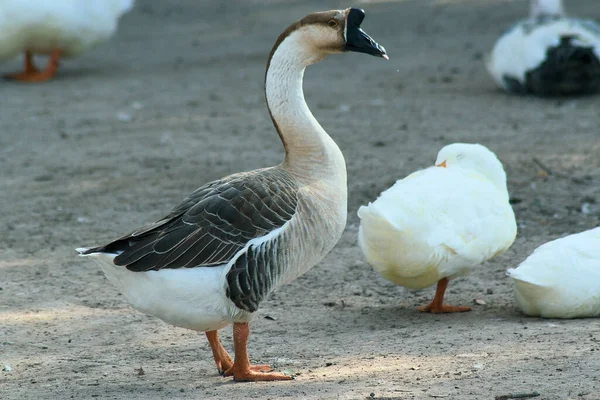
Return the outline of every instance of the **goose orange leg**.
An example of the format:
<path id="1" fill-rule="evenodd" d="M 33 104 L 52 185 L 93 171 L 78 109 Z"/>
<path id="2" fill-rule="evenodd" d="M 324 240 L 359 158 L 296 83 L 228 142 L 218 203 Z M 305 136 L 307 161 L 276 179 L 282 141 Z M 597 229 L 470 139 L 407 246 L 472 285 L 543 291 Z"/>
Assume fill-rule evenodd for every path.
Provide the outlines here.
<path id="1" fill-rule="evenodd" d="M 233 330 L 233 337 L 235 349 L 235 360 L 231 368 L 225 372 L 225 376 L 233 376 L 235 381 L 267 381 L 290 380 L 294 377 L 278 372 L 264 372 L 273 370 L 267 365 L 259 365 L 251 366 L 249 360 L 247 353 L 247 344 L 249 333 L 249 328 L 248 323 L 234 323 Z"/>
<path id="2" fill-rule="evenodd" d="M 43 71 L 39 71 L 34 65 L 31 51 L 25 51 L 25 59 L 24 70 L 23 72 L 4 75 L 6 79 L 14 80 L 24 82 L 29 82 L 33 83 L 38 82 L 44 82 L 49 80 L 54 77 L 58 68 L 61 52 L 60 48 L 52 51 L 49 57 L 48 63 L 46 67 Z"/>
<path id="3" fill-rule="evenodd" d="M 437 313 L 444 313 L 463 312 L 470 311 L 472 307 L 464 306 L 451 306 L 443 303 L 444 294 L 447 287 L 448 282 L 448 278 L 444 278 L 439 281 L 438 280 L 435 296 L 431 303 L 425 306 L 418 307 L 418 310 L 422 312 Z"/>
<path id="4" fill-rule="evenodd" d="M 217 331 L 208 331 L 205 332 L 210 346 L 212 351 L 214 360 L 220 374 L 226 376 L 231 376 L 231 374 L 226 374 L 227 371 L 230 370 L 233 365 L 233 361 L 227 351 L 222 345 L 218 337 Z M 269 365 L 257 365 L 255 366 L 251 366 L 251 369 L 259 371 L 270 371 L 271 369 Z"/>
<path id="5" fill-rule="evenodd" d="M 223 375 L 225 371 L 229 369 L 233 366 L 233 362 L 230 356 L 219 340 L 217 331 L 207 331 L 205 333 L 212 351 L 214 360 L 220 374 Z"/>

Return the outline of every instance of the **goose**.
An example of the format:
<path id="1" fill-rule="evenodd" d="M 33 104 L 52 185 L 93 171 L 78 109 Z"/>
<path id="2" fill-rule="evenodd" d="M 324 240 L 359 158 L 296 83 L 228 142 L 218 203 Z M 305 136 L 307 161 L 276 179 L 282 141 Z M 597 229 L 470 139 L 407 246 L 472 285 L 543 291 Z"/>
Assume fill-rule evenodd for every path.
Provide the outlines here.
<path id="1" fill-rule="evenodd" d="M 443 304 L 444 295 L 449 279 L 465 274 L 483 262 L 508 249 L 515 239 L 517 228 L 514 213 L 510 205 L 505 173 L 501 163 L 493 152 L 479 144 L 454 143 L 444 147 L 439 152 L 434 166 L 414 172 L 385 191 L 373 202 L 359 208 L 358 213 L 360 220 L 358 243 L 368 263 L 384 278 L 398 285 L 412 289 L 423 289 L 437 283 L 435 297 L 429 305 L 418 307 L 419 311 L 435 313 L 470 311 L 470 307 Z"/>
<path id="2" fill-rule="evenodd" d="M 342 152 L 313 116 L 305 101 L 302 86 L 305 68 L 330 54 L 352 51 L 387 58 L 386 50 L 359 28 L 366 14 L 359 8 L 311 13 L 290 26 L 279 36 L 268 58 L 265 81 L 267 108 L 285 149 L 284 161 L 277 166 L 234 174 L 201 186 L 163 218 L 103 246 L 77 249 L 79 253 L 97 261 L 107 277 L 124 295 L 133 308 L 176 326 L 205 332 L 219 372 L 238 381 L 287 380 L 292 376 L 272 371 L 268 365 L 250 365 L 246 349 L 249 332 L 248 324 L 259 306 L 275 288 L 298 277 L 320 261 L 338 241 L 345 226 L 347 210 L 347 183 L 345 162 Z M 233 324 L 234 361 L 219 342 L 217 330 Z"/>
<path id="3" fill-rule="evenodd" d="M 10 60 L 24 51 L 24 71 L 5 75 L 6 79 L 24 82 L 45 82 L 55 76 L 60 59 L 77 56 L 97 44 L 110 38 L 115 32 L 118 19 L 133 7 L 134 0 L 102 0 L 98 1 L 82 0 L 1 0 L 0 5 L 0 60 Z M 49 60 L 45 69 L 39 71 L 33 61 L 34 54 L 49 55 Z"/>
<path id="4" fill-rule="evenodd" d="M 561 0 L 531 0 L 530 17 L 518 22 L 508 29 L 497 41 L 487 61 L 488 70 L 497 84 L 507 92 L 545 96 L 572 95 L 590 94 L 600 90 L 600 25 L 591 20 L 574 18 L 565 16 L 564 7 Z"/>
<path id="5" fill-rule="evenodd" d="M 548 318 L 569 318 L 600 317 L 600 226 L 580 233 L 574 234 L 551 241 L 540 246 L 524 261 L 516 268 L 507 270 L 507 274 L 512 280 L 516 303 L 523 313 L 527 315 Z"/>

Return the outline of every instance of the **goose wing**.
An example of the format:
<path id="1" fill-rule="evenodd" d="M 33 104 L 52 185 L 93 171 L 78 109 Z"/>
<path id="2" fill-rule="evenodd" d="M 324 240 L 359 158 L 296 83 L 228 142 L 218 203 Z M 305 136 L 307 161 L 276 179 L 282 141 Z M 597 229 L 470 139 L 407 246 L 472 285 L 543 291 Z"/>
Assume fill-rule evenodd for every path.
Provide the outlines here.
<path id="1" fill-rule="evenodd" d="M 238 174 L 207 184 L 199 188 L 186 198 L 165 217 L 157 221 L 132 232 L 104 246 L 88 249 L 85 254 L 102 252 L 115 254 L 114 263 L 135 272 L 153 270 L 218 266 L 233 260 L 238 252 L 263 238 L 280 228 L 294 216 L 298 202 L 298 188 L 290 177 L 281 170 L 266 169 L 250 173 Z"/>

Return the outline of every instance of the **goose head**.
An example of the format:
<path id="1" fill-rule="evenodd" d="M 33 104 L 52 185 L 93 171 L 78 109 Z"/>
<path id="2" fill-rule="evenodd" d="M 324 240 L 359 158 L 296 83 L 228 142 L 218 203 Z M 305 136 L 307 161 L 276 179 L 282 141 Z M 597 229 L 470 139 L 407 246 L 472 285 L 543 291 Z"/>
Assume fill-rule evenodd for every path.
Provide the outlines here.
<path id="1" fill-rule="evenodd" d="M 564 8 L 561 0 L 531 0 L 530 11 L 530 16 L 533 18 L 538 18 L 547 16 L 552 17 L 564 16 Z"/>
<path id="2" fill-rule="evenodd" d="M 385 48 L 377 43 L 366 33 L 360 27 L 365 15 L 363 9 L 353 8 L 342 10 L 334 10 L 314 13 L 310 14 L 288 27 L 280 36 L 276 42 L 269 58 L 269 61 L 279 49 L 288 52 L 294 51 L 296 60 L 305 65 L 309 65 L 319 61 L 330 54 L 350 51 L 364 53 L 388 59 Z"/>
<path id="3" fill-rule="evenodd" d="M 484 176 L 494 184 L 498 188 L 507 192 L 506 175 L 502 164 L 494 153 L 484 146 L 479 144 L 456 143 L 443 147 L 439 152 L 435 164 L 435 166 L 449 168 L 458 167 L 474 171 Z"/>

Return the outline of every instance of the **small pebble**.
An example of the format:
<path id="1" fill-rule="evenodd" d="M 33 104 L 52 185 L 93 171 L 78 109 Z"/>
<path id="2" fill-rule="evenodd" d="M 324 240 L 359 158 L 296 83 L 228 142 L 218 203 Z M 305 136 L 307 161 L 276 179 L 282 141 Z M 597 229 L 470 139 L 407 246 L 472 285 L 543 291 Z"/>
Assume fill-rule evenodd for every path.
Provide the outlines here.
<path id="1" fill-rule="evenodd" d="M 122 122 L 129 122 L 132 120 L 132 116 L 129 114 L 125 112 L 118 112 L 117 115 L 117 119 Z"/>

